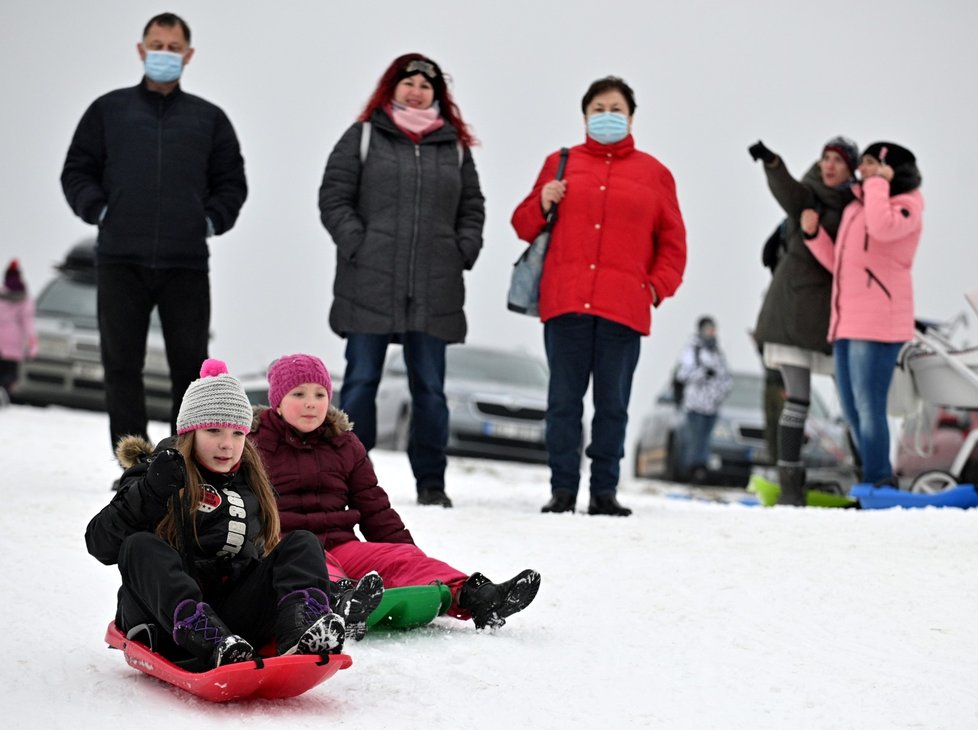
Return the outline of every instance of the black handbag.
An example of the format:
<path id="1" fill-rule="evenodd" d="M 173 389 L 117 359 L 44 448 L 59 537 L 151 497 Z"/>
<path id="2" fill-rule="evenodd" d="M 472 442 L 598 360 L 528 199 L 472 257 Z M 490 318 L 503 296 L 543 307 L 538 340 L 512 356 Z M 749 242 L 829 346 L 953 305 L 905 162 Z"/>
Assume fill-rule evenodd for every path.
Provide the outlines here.
<path id="1" fill-rule="evenodd" d="M 552 229 L 556 220 L 557 204 L 553 204 L 548 214 L 543 228 L 533 241 L 516 261 L 511 276 L 507 299 L 508 310 L 534 317 L 539 316 L 539 295 L 540 279 Z M 569 152 L 566 147 L 560 149 L 560 158 L 555 179 L 562 180 Z"/>

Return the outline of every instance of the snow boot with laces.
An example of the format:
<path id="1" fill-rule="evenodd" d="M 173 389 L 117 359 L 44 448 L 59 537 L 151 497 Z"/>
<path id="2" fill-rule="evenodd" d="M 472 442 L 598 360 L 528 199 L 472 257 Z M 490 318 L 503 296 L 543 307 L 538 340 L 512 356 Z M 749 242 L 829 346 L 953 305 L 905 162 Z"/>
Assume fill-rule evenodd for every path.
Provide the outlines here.
<path id="1" fill-rule="evenodd" d="M 254 657 L 255 651 L 249 642 L 232 632 L 216 614 L 208 604 L 190 599 L 186 599 L 178 604 L 174 612 L 174 626 L 172 634 L 175 643 L 198 659 L 208 670 L 227 664 L 248 661 Z"/>
<path id="2" fill-rule="evenodd" d="M 362 640 L 367 630 L 367 619 L 380 603 L 384 592 L 383 580 L 375 570 L 364 575 L 355 585 L 348 577 L 331 584 L 332 601 L 335 611 L 345 620 L 345 636 L 356 641 Z"/>
<path id="3" fill-rule="evenodd" d="M 507 617 L 525 609 L 534 599 L 538 591 L 541 580 L 540 574 L 532 570 L 525 570 L 506 582 L 495 584 L 481 573 L 474 573 L 468 578 L 459 591 L 457 602 L 458 607 L 469 611 L 477 629 L 490 628 L 494 629 L 503 626 Z"/>
<path id="4" fill-rule="evenodd" d="M 344 621 L 342 617 L 330 611 L 328 597 L 323 591 L 315 588 L 292 591 L 280 600 L 275 626 L 275 635 L 278 655 L 339 653 L 342 649 L 345 633 Z"/>

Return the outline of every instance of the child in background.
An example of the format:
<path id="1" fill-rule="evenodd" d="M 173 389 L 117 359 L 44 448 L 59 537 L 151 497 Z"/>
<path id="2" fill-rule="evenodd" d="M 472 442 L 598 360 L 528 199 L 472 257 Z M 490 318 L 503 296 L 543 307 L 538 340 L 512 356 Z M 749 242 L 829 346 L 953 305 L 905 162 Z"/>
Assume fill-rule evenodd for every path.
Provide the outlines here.
<path id="1" fill-rule="evenodd" d="M 424 553 L 413 540 L 378 481 L 364 447 L 355 434 L 345 413 L 331 405 L 333 382 L 322 360 L 310 355 L 298 354 L 280 357 L 268 371 L 270 409 L 258 410 L 250 437 L 260 453 L 276 491 L 284 535 L 296 529 L 313 531 L 326 550 L 330 571 L 356 578 L 376 569 L 387 588 L 443 583 L 450 587 L 454 599 L 448 613 L 461 620 L 472 618 L 477 629 L 501 627 L 509 616 L 527 607 L 539 591 L 540 574 L 526 569 L 510 580 L 495 585 L 481 573 L 466 574 Z M 353 530 L 357 525 L 366 541 L 359 540 Z"/>
<path id="2" fill-rule="evenodd" d="M 5 394 L 10 395 L 18 376 L 19 363 L 28 358 L 34 358 L 37 353 L 37 339 L 34 324 L 34 303 L 28 294 L 22 278 L 17 259 L 11 261 L 5 272 L 3 285 L 0 289 L 0 403 Z"/>
<path id="3" fill-rule="evenodd" d="M 178 647 L 193 655 L 204 669 L 251 659 L 256 650 L 274 638 L 278 655 L 340 652 L 344 638 L 344 619 L 330 610 L 329 585 L 323 552 L 315 535 L 297 530 L 280 539 L 280 524 L 273 491 L 259 456 L 246 437 L 252 422 L 252 409 L 241 383 L 229 375 L 224 362 L 208 359 L 183 398 L 177 420 L 177 436 L 163 440 L 155 450 L 140 437 L 126 437 L 116 446 L 120 461 L 127 469 L 115 498 L 87 525 L 86 542 L 89 552 L 106 565 L 118 563 L 122 580 L 115 623 L 124 633 L 146 624 L 160 628 Z M 150 636 L 153 648 L 164 653 L 174 649 L 165 636 Z"/>

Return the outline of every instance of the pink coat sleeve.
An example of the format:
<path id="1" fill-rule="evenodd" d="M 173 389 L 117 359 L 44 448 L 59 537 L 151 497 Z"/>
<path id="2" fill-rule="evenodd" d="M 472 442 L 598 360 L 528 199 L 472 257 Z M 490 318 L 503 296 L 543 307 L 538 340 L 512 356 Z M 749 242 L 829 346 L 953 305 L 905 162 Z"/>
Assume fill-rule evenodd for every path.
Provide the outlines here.
<path id="1" fill-rule="evenodd" d="M 819 263 L 831 273 L 834 269 L 834 246 L 831 238 L 824 228 L 820 226 L 816 237 L 812 239 L 804 239 L 806 244 L 811 252 Z"/>
<path id="2" fill-rule="evenodd" d="M 880 241 L 891 241 L 900 239 L 910 235 L 922 226 L 922 201 L 919 196 L 901 195 L 890 198 L 890 184 L 881 177 L 876 176 L 868 179 L 863 184 L 866 224 L 867 231 L 871 238 Z"/>

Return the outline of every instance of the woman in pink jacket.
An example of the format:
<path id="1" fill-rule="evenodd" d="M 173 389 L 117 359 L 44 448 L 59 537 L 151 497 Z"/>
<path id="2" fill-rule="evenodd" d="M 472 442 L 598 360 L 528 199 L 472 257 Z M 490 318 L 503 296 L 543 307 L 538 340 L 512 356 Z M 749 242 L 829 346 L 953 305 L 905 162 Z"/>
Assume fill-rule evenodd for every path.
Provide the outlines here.
<path id="1" fill-rule="evenodd" d="M 3 285 L 0 289 L 0 391 L 11 392 L 18 376 L 19 363 L 28 358 L 33 358 L 37 351 L 37 339 L 34 326 L 34 304 L 27 292 L 22 278 L 17 260 L 12 260 L 6 270 Z"/>
<path id="2" fill-rule="evenodd" d="M 636 105 L 632 89 L 619 77 L 606 77 L 593 82 L 581 101 L 586 140 L 569 151 L 564 180 L 555 180 L 560 153 L 548 156 L 531 192 L 513 213 L 512 223 L 519 237 L 531 243 L 544 226 L 551 207 L 560 203 L 542 273 L 539 306 L 550 373 L 546 427 L 552 495 L 543 512 L 574 512 L 580 478 L 583 402 L 590 381 L 593 387 L 594 414 L 587 454 L 591 461 L 589 514 L 628 516 L 632 511 L 618 503 L 616 495 L 628 415 L 627 409 L 642 336 L 650 333 L 651 309 L 675 293 L 681 283 L 686 261 L 686 238 L 672 174 L 659 160 L 636 148 L 631 132 Z"/>
<path id="3" fill-rule="evenodd" d="M 809 247 L 820 263 L 833 273 L 832 305 L 828 339 L 833 343 L 837 382 L 841 404 L 862 461 L 862 482 L 895 484 L 889 456 L 890 441 L 886 410 L 887 395 L 900 347 L 914 336 L 914 312 L 911 268 L 922 230 L 923 198 L 919 190 L 921 178 L 913 153 L 892 142 L 876 142 L 865 149 L 858 168 L 862 183 L 853 186 L 855 198 L 844 210 L 835 245 L 822 227 L 814 210 L 803 211 L 800 222 Z"/>

